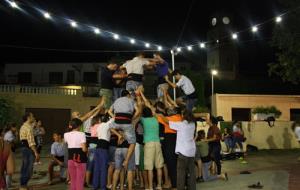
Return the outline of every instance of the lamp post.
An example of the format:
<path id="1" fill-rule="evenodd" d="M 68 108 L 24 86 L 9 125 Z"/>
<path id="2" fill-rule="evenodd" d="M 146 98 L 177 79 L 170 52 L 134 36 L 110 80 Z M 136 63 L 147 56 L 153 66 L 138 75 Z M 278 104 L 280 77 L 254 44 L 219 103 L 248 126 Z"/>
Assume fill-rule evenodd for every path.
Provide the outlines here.
<path id="1" fill-rule="evenodd" d="M 214 88 L 214 75 L 215 77 L 218 73 L 218 71 L 214 69 L 212 70 L 211 71 L 211 113 L 214 114 L 212 113 L 214 105 L 213 104 L 214 100 L 213 102 Z"/>

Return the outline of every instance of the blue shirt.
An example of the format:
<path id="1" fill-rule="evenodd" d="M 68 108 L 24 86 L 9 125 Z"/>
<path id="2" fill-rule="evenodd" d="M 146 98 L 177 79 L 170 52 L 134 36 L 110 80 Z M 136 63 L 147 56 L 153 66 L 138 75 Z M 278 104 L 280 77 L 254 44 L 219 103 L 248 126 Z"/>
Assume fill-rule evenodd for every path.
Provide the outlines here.
<path id="1" fill-rule="evenodd" d="M 156 70 L 158 77 L 162 78 L 168 74 L 168 68 L 169 70 L 168 64 L 165 60 L 163 63 L 160 63 L 156 65 Z"/>
<path id="2" fill-rule="evenodd" d="M 64 156 L 65 152 L 64 147 L 65 149 L 64 144 L 65 143 L 54 142 L 51 146 L 51 155 L 57 156 L 59 157 Z"/>

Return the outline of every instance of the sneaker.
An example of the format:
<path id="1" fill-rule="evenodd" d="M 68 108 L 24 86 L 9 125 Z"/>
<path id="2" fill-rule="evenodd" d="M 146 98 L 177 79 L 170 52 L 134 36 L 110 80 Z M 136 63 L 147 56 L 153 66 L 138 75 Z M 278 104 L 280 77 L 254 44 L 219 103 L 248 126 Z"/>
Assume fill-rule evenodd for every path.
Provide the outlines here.
<path id="1" fill-rule="evenodd" d="M 38 165 L 41 165 L 43 163 L 41 162 L 37 162 Z"/>
<path id="2" fill-rule="evenodd" d="M 34 166 L 38 165 L 38 162 L 34 162 Z"/>

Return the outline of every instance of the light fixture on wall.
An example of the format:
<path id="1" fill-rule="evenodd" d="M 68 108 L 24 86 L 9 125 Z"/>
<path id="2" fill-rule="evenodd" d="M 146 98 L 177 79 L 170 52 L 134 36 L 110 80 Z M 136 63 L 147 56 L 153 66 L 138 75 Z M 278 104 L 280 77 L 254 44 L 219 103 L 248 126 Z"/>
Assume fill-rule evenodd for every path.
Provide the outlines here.
<path id="1" fill-rule="evenodd" d="M 266 121 L 268 123 L 269 127 L 274 127 L 275 123 L 275 118 L 273 116 L 269 116 L 271 117 L 267 117 L 267 118 L 263 120 Z"/>

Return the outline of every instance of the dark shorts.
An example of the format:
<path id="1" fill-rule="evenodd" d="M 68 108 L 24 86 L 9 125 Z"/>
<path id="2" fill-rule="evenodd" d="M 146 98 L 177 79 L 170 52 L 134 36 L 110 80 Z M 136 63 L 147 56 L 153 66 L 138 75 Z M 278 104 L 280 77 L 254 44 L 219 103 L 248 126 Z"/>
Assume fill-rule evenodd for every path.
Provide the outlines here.
<path id="1" fill-rule="evenodd" d="M 109 151 L 108 149 L 109 157 L 109 162 L 110 164 L 115 163 L 115 158 L 116 146 L 109 146 Z"/>

